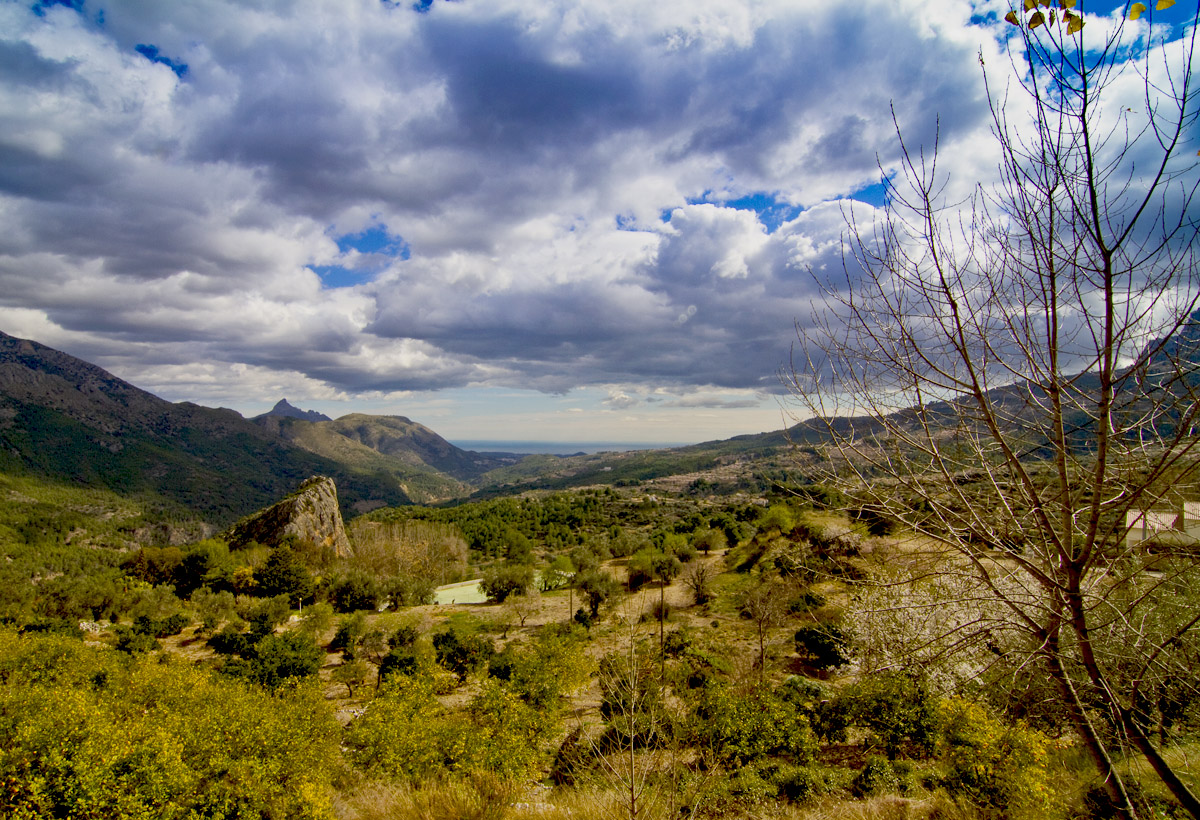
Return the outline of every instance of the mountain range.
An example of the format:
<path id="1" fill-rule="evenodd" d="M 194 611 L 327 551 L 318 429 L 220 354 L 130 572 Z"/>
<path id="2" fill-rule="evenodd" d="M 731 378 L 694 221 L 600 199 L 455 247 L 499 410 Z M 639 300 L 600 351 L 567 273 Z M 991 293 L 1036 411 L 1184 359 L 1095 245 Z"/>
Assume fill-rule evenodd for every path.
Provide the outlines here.
<path id="1" fill-rule="evenodd" d="M 788 438 L 780 432 L 666 450 L 592 454 L 569 457 L 467 451 L 452 444 L 432 430 L 403 416 L 380 416 L 355 413 L 335 419 L 280 401 L 270 412 L 248 419 L 234 411 L 166 401 L 89 363 L 33 341 L 0 334 L 0 471 L 30 474 L 80 486 L 96 487 L 157 499 L 222 526 L 276 501 L 313 474 L 334 478 L 344 514 L 360 513 L 381 506 L 441 502 L 473 496 L 677 476 L 732 475 L 762 474 L 766 460 L 788 448 Z"/>
<path id="2" fill-rule="evenodd" d="M 234 410 L 165 401 L 89 363 L 35 342 L 0 333 L 0 472 L 27 474 L 84 487 L 98 487 L 157 500 L 220 527 L 278 500 L 311 475 L 333 477 L 345 516 L 384 506 L 430 504 L 534 490 L 656 482 L 672 490 L 760 493 L 780 481 L 792 487 L 806 483 L 802 473 L 829 440 L 830 430 L 824 421 L 810 420 L 783 430 L 666 449 L 556 456 L 467 451 L 452 444 L 432 430 L 406 417 L 351 414 L 336 419 L 294 407 L 284 398 L 269 412 L 248 420 Z M 1042 437 L 1025 417 L 1039 389 L 1024 383 L 995 389 L 989 395 L 1008 426 L 1028 439 L 1028 456 L 1040 457 Z M 1197 360 L 1199 321 L 1163 348 L 1162 356 Z M 922 421 L 951 429 L 958 413 L 951 401 L 926 405 Z M 837 417 L 832 423 L 866 437 L 882 431 L 876 420 Z M 1090 447 L 1087 418 L 1067 418 L 1071 441 L 1083 449 Z M 914 410 L 898 413 L 897 423 L 918 425 Z M 1092 376 L 1081 373 L 1074 388 L 1086 392 Z"/>
<path id="3" fill-rule="evenodd" d="M 0 333 L 0 470 L 32 474 L 84 486 L 104 487 L 126 494 L 156 496 L 223 524 L 277 500 L 310 475 L 321 474 L 335 478 L 344 508 L 350 513 L 378 506 L 444 500 L 471 492 L 467 482 L 494 468 L 512 464 L 521 457 L 485 455 L 464 451 L 409 418 L 355 415 L 336 420 L 299 410 L 282 400 L 270 413 L 248 420 L 235 411 L 165 401 L 89 363 L 36 342 Z"/>

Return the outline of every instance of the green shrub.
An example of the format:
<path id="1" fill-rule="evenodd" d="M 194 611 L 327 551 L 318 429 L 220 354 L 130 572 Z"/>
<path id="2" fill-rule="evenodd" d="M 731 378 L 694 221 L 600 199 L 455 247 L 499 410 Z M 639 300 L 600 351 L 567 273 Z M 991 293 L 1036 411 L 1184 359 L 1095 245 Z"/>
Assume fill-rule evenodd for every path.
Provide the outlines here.
<path id="1" fill-rule="evenodd" d="M 896 531 L 897 522 L 883 511 L 874 507 L 860 506 L 851 511 L 852 519 L 865 526 L 868 535 L 876 537 L 891 535 Z"/>
<path id="2" fill-rule="evenodd" d="M 448 631 L 439 633 L 433 636 L 433 645 L 436 655 L 437 663 L 447 670 L 454 673 L 460 681 L 464 680 L 469 674 L 485 667 L 495 652 L 493 640 L 483 635 L 468 633 L 462 630 L 452 628 Z"/>
<path id="3" fill-rule="evenodd" d="M 796 615 L 806 614 L 825 605 L 827 601 L 823 596 L 806 588 L 791 599 L 788 603 L 787 608 L 789 614 Z"/>
<path id="4" fill-rule="evenodd" d="M 894 759 L 904 748 L 906 742 L 911 743 L 917 752 L 927 755 L 932 753 L 938 736 L 939 718 L 937 704 L 930 695 L 923 681 L 916 677 L 901 673 L 882 673 L 869 676 L 842 690 L 831 706 L 827 717 L 832 721 L 844 719 L 848 724 L 868 729 L 874 736 L 868 741 L 881 746 L 889 758 Z"/>
<path id="5" fill-rule="evenodd" d="M 345 742 L 351 758 L 362 768 L 377 775 L 418 779 L 449 773 L 490 772 L 508 778 L 528 777 L 541 762 L 542 721 L 538 713 L 494 681 L 486 683 L 464 712 L 450 713 L 435 699 L 436 683 L 431 675 L 404 676 L 399 674 L 385 681 L 363 715 L 346 727 Z"/>
<path id="6" fill-rule="evenodd" d="M 432 774 L 441 766 L 444 759 L 439 744 L 437 721 L 443 716 L 444 708 L 436 701 L 432 678 L 428 676 L 407 676 L 397 675 L 384 681 L 363 715 L 350 723 L 345 732 L 345 743 L 354 762 L 363 769 L 381 775 L 416 778 Z"/>
<path id="7" fill-rule="evenodd" d="M 250 625 L 250 631 L 262 635 L 270 633 L 276 627 L 286 622 L 290 616 L 290 611 L 287 596 L 281 595 L 272 598 L 254 599 L 239 599 L 239 613 Z"/>
<path id="8" fill-rule="evenodd" d="M 665 622 L 671 620 L 672 607 L 670 603 L 665 601 L 654 601 L 651 605 L 648 615 L 649 619 L 657 622 L 661 621 Z"/>
<path id="9" fill-rule="evenodd" d="M 323 635 L 334 623 L 334 610 L 328 602 L 320 601 L 305 608 L 300 623 L 300 628 L 307 633 L 315 637 Z"/>
<path id="10" fill-rule="evenodd" d="M 353 659 L 358 646 L 366 632 L 366 618 L 360 611 L 341 620 L 329 645 L 330 651 L 341 651 L 345 659 Z"/>
<path id="11" fill-rule="evenodd" d="M 330 603 L 338 613 L 352 613 L 362 611 L 376 611 L 382 594 L 378 581 L 375 577 L 360 571 L 355 571 L 334 580 L 329 590 Z"/>
<path id="12" fill-rule="evenodd" d="M 489 673 L 493 677 L 506 682 L 509 689 L 526 703 L 550 717 L 558 713 L 560 697 L 579 687 L 587 680 L 588 664 L 581 642 L 572 633 L 562 637 L 549 633 L 540 635 L 532 645 L 511 643 L 500 653 L 491 658 Z"/>
<path id="13" fill-rule="evenodd" d="M 809 763 L 816 746 L 808 721 L 799 711 L 767 689 L 760 687 L 747 692 L 740 692 L 725 684 L 715 683 L 705 688 L 695 711 L 693 723 L 693 737 L 704 752 L 716 761 L 728 766 L 742 766 L 769 757 L 783 757 L 797 763 Z"/>
<path id="14" fill-rule="evenodd" d="M 1140 817 L 1155 818 L 1183 818 L 1187 816 L 1181 807 L 1163 796 L 1148 795 L 1136 778 L 1126 775 L 1122 778 L 1126 790 Z M 1083 813 L 1078 820 L 1108 820 L 1119 815 L 1103 783 L 1096 783 L 1088 788 L 1083 797 Z"/>
<path id="15" fill-rule="evenodd" d="M 481 590 L 487 595 L 489 602 L 502 603 L 512 596 L 525 594 L 529 590 L 533 588 L 535 575 L 532 567 L 525 565 L 509 564 L 489 569 L 485 574 L 480 586 Z"/>
<path id="16" fill-rule="evenodd" d="M 776 504 L 765 510 L 757 521 L 757 525 L 760 530 L 766 532 L 774 531 L 782 534 L 786 534 L 792 531 L 796 524 L 796 512 L 791 506 Z"/>
<path id="17" fill-rule="evenodd" d="M 393 648 L 414 646 L 420 636 L 420 630 L 413 624 L 409 623 L 405 623 L 396 628 L 388 639 L 389 646 Z"/>
<path id="18" fill-rule="evenodd" d="M 897 791 L 900 781 L 893 763 L 886 758 L 873 755 L 867 758 L 863 767 L 851 782 L 851 791 L 854 796 L 860 798 Z"/>
<path id="19" fill-rule="evenodd" d="M 236 616 L 236 603 L 233 594 L 227 591 L 215 592 L 205 586 L 193 592 L 189 603 L 196 612 L 202 623 L 202 628 L 206 633 L 214 630 L 224 621 L 230 620 Z"/>
<path id="20" fill-rule="evenodd" d="M 411 576 L 392 576 L 382 581 L 382 590 L 391 606 L 396 607 L 420 606 L 433 603 L 435 596 L 435 585 L 428 579 Z"/>
<path id="21" fill-rule="evenodd" d="M 797 653 L 807 660 L 816 669 L 823 670 L 845 665 L 851 660 L 850 642 L 846 633 L 835 623 L 801 627 L 794 635 L 794 639 Z"/>
<path id="22" fill-rule="evenodd" d="M 394 675 L 412 676 L 418 673 L 421 663 L 418 653 L 410 646 L 393 647 L 382 660 L 379 666 L 379 676 L 382 681 Z"/>
<path id="23" fill-rule="evenodd" d="M 233 624 L 228 624 L 207 640 L 208 646 L 219 654 L 228 655 L 244 656 L 249 654 L 252 644 L 249 638 L 243 631 Z"/>
<path id="24" fill-rule="evenodd" d="M 809 766 L 785 765 L 778 768 L 772 779 L 776 785 L 779 795 L 794 803 L 806 803 L 823 794 L 827 791 L 825 780 L 818 771 Z"/>
<path id="25" fill-rule="evenodd" d="M 602 569 L 594 569 L 580 574 L 576 580 L 577 588 L 588 604 L 587 616 L 593 621 L 599 617 L 600 608 L 608 601 L 617 594 L 620 588 L 619 583 L 610 575 Z"/>
<path id="26" fill-rule="evenodd" d="M 284 596 L 291 607 L 297 606 L 304 600 L 313 597 L 314 585 L 310 572 L 290 546 L 282 545 L 272 549 L 265 563 L 255 573 L 259 593 L 267 597 Z"/>
<path id="27" fill-rule="evenodd" d="M 115 648 L 125 653 L 133 655 L 142 654 L 155 651 L 159 648 L 159 644 L 154 635 L 139 630 L 133 627 L 118 626 L 115 630 L 116 639 Z"/>
<path id="28" fill-rule="evenodd" d="M 674 658 L 679 657 L 692 648 L 692 636 L 690 631 L 686 627 L 668 632 L 665 637 L 663 645 L 663 652 L 667 657 Z"/>
<path id="29" fill-rule="evenodd" d="M 353 697 L 355 689 L 366 683 L 370 676 L 370 666 L 362 660 L 351 660 L 343 663 L 333 669 L 330 675 L 331 680 L 345 685 L 351 698 Z M 380 672 L 381 679 L 383 672 L 381 665 Z"/>
<path id="30" fill-rule="evenodd" d="M 680 561 L 674 554 L 650 548 L 646 548 L 634 554 L 630 559 L 628 565 L 628 589 L 635 590 L 653 581 L 666 582 L 677 575 L 682 567 Z"/>
<path id="31" fill-rule="evenodd" d="M 674 717 L 665 706 L 663 684 L 655 673 L 657 668 L 645 646 L 639 646 L 633 658 L 622 652 L 613 652 L 603 657 L 598 668 L 601 690 L 600 714 L 608 724 L 597 745 L 602 752 L 607 753 L 633 748 L 651 748 L 660 744 L 673 731 Z"/>
<path id="32" fill-rule="evenodd" d="M 277 688 L 292 680 L 316 676 L 323 662 L 325 654 L 309 634 L 293 631 L 280 634 L 268 635 L 256 644 L 250 660 L 250 678 L 268 688 Z"/>
<path id="33" fill-rule="evenodd" d="M 760 805 L 774 800 L 778 793 L 778 786 L 764 778 L 760 772 L 754 767 L 743 767 L 734 771 L 729 778 L 729 795 L 742 805 Z"/>
<path id="34" fill-rule="evenodd" d="M 539 766 L 541 759 L 540 746 L 545 722 L 537 710 L 495 681 L 488 681 L 468 706 L 465 714 L 456 715 L 449 723 L 445 742 L 451 768 L 458 771 L 495 773 L 505 778 L 526 777 Z"/>

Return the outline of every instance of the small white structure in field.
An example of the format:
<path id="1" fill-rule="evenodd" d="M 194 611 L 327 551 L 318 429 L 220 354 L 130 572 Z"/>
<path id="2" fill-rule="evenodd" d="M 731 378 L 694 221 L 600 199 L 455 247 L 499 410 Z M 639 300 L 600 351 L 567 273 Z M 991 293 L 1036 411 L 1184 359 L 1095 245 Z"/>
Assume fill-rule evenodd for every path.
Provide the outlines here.
<path id="1" fill-rule="evenodd" d="M 1142 510 L 1128 510 L 1126 523 L 1127 529 L 1126 544 L 1131 546 L 1150 539 L 1165 535 L 1175 541 L 1200 542 L 1200 502 L 1184 502 L 1174 509 Z"/>

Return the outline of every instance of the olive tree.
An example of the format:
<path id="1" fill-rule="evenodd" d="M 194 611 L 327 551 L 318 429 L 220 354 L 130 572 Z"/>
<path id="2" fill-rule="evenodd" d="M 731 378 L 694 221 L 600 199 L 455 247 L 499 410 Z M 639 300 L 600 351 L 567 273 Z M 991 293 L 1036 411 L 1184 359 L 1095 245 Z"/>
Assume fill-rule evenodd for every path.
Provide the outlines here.
<path id="1" fill-rule="evenodd" d="M 822 280 L 825 291 L 811 322 L 799 321 L 799 342 L 786 378 L 807 419 L 795 435 L 829 443 L 822 481 L 845 492 L 852 505 L 887 518 L 946 550 L 933 571 L 955 576 L 965 603 L 986 601 L 985 614 L 946 625 L 946 646 L 979 646 L 1041 664 L 1123 817 L 1137 816 L 1113 759 L 1125 749 L 1137 750 L 1183 807 L 1200 818 L 1200 804 L 1149 737 L 1142 698 L 1150 681 L 1183 680 L 1193 696 L 1197 614 L 1168 591 L 1200 580 L 1197 551 L 1167 544 L 1151 551 L 1127 535 L 1143 511 L 1164 504 L 1176 506 L 1197 491 L 1200 336 L 1196 148 L 1197 102 L 1191 72 L 1199 10 L 1182 13 L 1161 0 L 1155 12 L 1135 3 L 1123 21 L 1084 17 L 1073 0 L 1030 0 L 1007 16 L 1009 66 L 982 66 L 999 163 L 995 181 L 953 198 L 936 145 L 913 145 L 898 132 L 901 161 L 880 215 L 848 208 L 842 281 Z"/>

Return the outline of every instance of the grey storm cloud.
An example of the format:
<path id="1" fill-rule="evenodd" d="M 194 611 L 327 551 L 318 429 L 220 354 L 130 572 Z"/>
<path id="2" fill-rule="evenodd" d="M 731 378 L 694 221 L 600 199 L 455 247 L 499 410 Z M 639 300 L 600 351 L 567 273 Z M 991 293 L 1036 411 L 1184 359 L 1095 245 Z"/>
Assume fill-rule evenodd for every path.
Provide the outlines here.
<path id="1" fill-rule="evenodd" d="M 890 107 L 913 141 L 931 140 L 938 117 L 943 146 L 966 146 L 988 127 L 976 52 L 995 47 L 990 31 L 968 25 L 970 6 L 951 2 L 940 26 L 931 26 L 917 0 L 828 3 L 435 3 L 422 14 L 405 4 L 312 1 L 279 5 L 203 0 L 180 5 L 116 0 L 103 8 L 0 6 L 0 205 L 7 223 L 0 241 L 0 316 L 33 316 L 103 362 L 182 367 L 190 358 L 300 374 L 347 393 L 495 384 L 564 393 L 577 386 L 622 383 L 776 390 L 798 320 L 816 295 L 809 271 L 841 264 L 842 211 L 835 201 L 870 185 L 896 158 Z M 336 241 L 375 225 L 402 241 L 405 257 L 352 254 Z M 754 212 L 727 203 L 757 192 L 800 213 L 771 233 Z M 319 272 L 336 265 L 365 272 L 355 287 L 332 287 Z"/>

